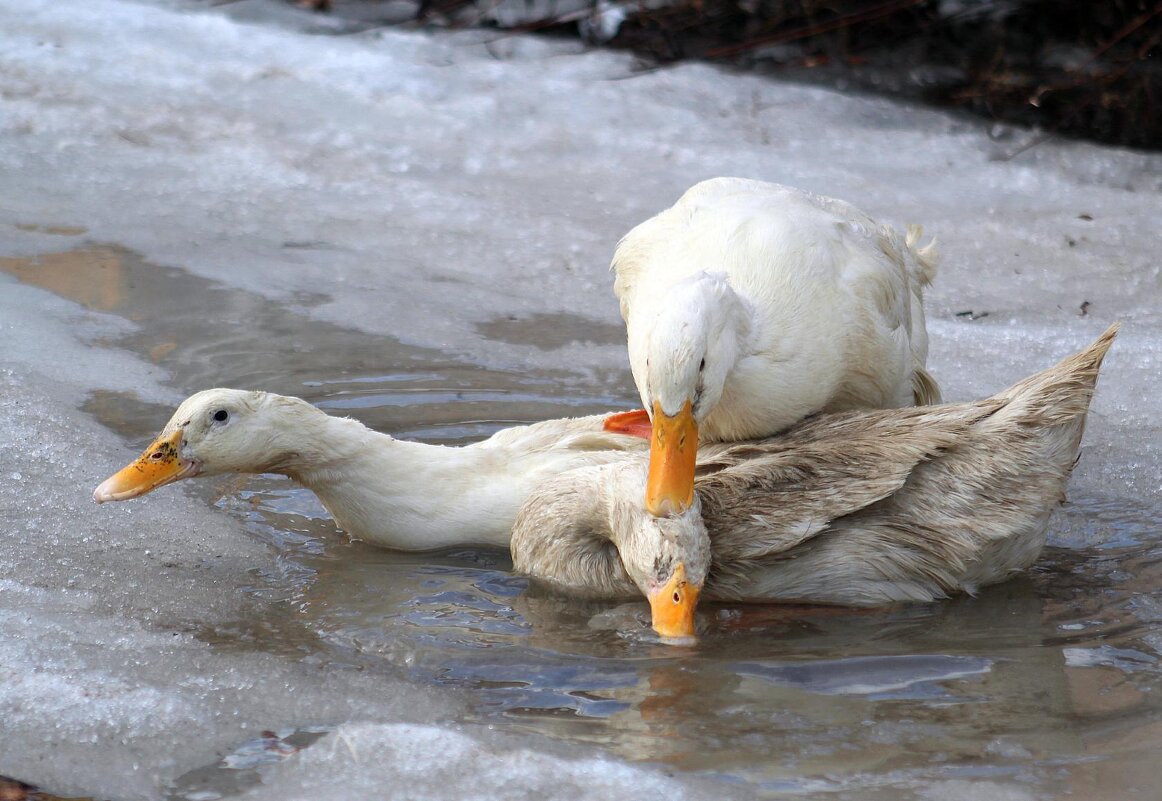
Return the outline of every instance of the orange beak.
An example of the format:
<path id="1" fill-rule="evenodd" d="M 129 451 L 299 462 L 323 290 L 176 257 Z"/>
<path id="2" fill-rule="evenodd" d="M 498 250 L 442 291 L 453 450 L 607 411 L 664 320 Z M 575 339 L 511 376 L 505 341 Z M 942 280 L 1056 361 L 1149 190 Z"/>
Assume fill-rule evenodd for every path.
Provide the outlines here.
<path id="1" fill-rule="evenodd" d="M 179 454 L 183 433 L 180 428 L 168 435 L 159 435 L 139 458 L 102 482 L 94 491 L 93 496 L 97 503 L 135 498 L 159 487 L 197 473 L 197 463 L 183 461 Z"/>
<path id="2" fill-rule="evenodd" d="M 692 404 L 688 399 L 680 411 L 672 417 L 665 415 L 659 402 L 654 402 L 651 449 L 645 504 L 648 511 L 657 518 L 680 514 L 690 507 L 693 502 L 695 467 L 698 444 L 698 428 L 692 412 Z"/>
<path id="3" fill-rule="evenodd" d="M 652 627 L 659 635 L 669 638 L 692 638 L 696 636 L 694 617 L 701 587 L 687 581 L 684 564 L 679 562 L 668 582 L 647 596 L 651 607 Z"/>

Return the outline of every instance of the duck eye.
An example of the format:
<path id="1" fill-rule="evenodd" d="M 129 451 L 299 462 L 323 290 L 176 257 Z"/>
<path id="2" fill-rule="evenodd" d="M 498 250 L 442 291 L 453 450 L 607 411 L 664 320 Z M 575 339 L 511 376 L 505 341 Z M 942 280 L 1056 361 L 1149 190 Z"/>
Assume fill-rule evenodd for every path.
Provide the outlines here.
<path id="1" fill-rule="evenodd" d="M 698 370 L 701 372 L 704 370 L 705 366 L 705 358 L 703 357 L 700 362 Z"/>
<path id="2" fill-rule="evenodd" d="M 223 409 L 219 409 L 212 415 L 212 419 L 216 422 L 223 422 L 227 421 L 229 415 L 227 411 Z"/>

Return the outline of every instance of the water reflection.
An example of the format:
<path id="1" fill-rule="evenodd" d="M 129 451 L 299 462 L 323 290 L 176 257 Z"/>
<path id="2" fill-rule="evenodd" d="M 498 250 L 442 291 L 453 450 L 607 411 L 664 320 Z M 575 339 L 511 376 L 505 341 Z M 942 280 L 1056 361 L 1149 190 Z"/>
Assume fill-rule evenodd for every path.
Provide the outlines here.
<path id="1" fill-rule="evenodd" d="M 275 479 L 262 479 L 243 491 L 257 516 L 279 531 L 297 529 L 317 546 L 295 549 L 293 559 L 308 569 L 292 580 L 298 620 L 323 648 L 361 665 L 402 670 L 419 682 L 457 685 L 477 698 L 476 719 L 575 741 L 596 743 L 629 759 L 665 762 L 683 770 L 732 778 L 770 791 L 854 793 L 855 798 L 890 785 L 896 794 L 946 781 L 987 780 L 997 786 L 1033 789 L 1035 794 L 1072 790 L 1090 798 L 1119 771 L 1147 775 L 1146 742 L 1158 744 L 1159 638 L 1162 627 L 1160 548 L 1050 548 L 1034 572 L 972 598 L 885 610 L 710 605 L 701 611 L 704 636 L 695 648 L 676 650 L 649 637 L 646 606 L 575 602 L 550 595 L 511 575 L 505 554 L 466 550 L 433 556 L 392 554 L 345 542 L 312 508 L 310 496 Z M 1154 524 L 1123 509 L 1120 536 L 1148 543 Z M 1086 503 L 1062 512 L 1057 530 L 1068 532 L 1083 524 Z M 1093 761 L 1095 756 L 1121 765 L 1112 774 Z"/>

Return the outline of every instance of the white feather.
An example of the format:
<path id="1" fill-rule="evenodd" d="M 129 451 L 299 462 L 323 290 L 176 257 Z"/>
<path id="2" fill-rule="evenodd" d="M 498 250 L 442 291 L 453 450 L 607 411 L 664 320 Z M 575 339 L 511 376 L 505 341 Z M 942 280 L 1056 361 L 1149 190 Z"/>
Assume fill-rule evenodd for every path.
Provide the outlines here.
<path id="1" fill-rule="evenodd" d="M 919 230 L 911 229 L 906 237 L 844 202 L 774 184 L 734 178 L 717 178 L 693 186 L 675 205 L 633 229 L 621 240 L 614 255 L 615 290 L 627 328 L 631 369 L 646 409 L 657 399 L 669 415 L 692 399 L 702 435 L 705 440 L 735 440 L 770 435 L 813 413 L 861 408 L 889 408 L 940 401 L 935 382 L 923 371 L 928 348 L 921 289 L 934 277 L 935 249 L 917 249 Z"/>

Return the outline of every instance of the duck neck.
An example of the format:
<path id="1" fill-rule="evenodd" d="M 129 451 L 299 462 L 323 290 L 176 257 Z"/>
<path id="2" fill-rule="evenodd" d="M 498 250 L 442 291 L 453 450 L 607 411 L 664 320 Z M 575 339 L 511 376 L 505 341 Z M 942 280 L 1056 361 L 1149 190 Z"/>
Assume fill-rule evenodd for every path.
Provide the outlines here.
<path id="1" fill-rule="evenodd" d="M 615 475 L 606 494 L 611 499 L 604 512 L 608 519 L 611 540 L 617 548 L 625 569 L 641 591 L 649 597 L 658 587 L 665 586 L 680 566 L 689 581 L 700 589 L 706 579 L 712 557 L 710 539 L 702 517 L 700 500 L 696 495 L 693 505 L 678 516 L 654 517 L 640 503 L 643 487 L 643 477 L 637 473 L 622 470 L 620 476 Z"/>
<path id="2" fill-rule="evenodd" d="M 514 526 L 511 545 L 515 568 L 567 591 L 604 597 L 637 598 L 637 588 L 626 573 L 614 540 L 615 521 L 611 515 L 612 499 L 606 478 L 612 468 L 595 466 L 576 470 L 550 480 L 533 492 L 521 509 Z"/>
<path id="3" fill-rule="evenodd" d="M 314 492 L 342 528 L 352 537 L 386 547 L 408 550 L 426 550 L 470 543 L 508 547 L 512 519 L 520 502 L 495 485 L 502 483 L 486 454 L 476 447 L 450 447 L 403 441 L 372 431 L 353 419 L 331 417 L 319 411 L 296 431 L 296 448 L 292 458 L 277 470 Z"/>

